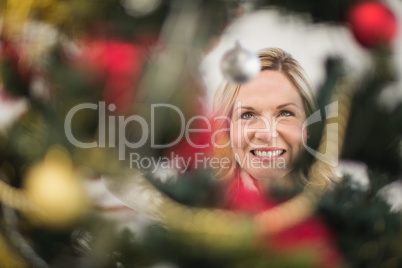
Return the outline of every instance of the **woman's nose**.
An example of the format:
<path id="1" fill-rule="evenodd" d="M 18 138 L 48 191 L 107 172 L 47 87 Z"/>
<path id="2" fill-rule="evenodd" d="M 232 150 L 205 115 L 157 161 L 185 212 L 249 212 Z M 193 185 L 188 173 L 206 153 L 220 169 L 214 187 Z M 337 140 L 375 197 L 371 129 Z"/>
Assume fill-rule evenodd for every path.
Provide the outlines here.
<path id="1" fill-rule="evenodd" d="M 258 126 L 256 126 L 254 135 L 256 139 L 266 142 L 268 142 L 272 140 L 272 138 L 276 136 L 275 134 L 276 132 L 274 129 L 273 125 L 267 120 L 265 119 L 260 119 Z"/>

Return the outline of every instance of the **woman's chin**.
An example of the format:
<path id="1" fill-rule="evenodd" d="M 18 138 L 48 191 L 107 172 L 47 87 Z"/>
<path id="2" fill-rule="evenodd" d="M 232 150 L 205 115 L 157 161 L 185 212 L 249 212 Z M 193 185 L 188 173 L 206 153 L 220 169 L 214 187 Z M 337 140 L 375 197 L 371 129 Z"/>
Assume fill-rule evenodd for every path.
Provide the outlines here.
<path id="1" fill-rule="evenodd" d="M 289 174 L 291 170 L 283 169 L 271 169 L 269 170 L 250 170 L 248 173 L 254 178 L 261 181 L 271 181 L 280 179 L 285 177 Z"/>

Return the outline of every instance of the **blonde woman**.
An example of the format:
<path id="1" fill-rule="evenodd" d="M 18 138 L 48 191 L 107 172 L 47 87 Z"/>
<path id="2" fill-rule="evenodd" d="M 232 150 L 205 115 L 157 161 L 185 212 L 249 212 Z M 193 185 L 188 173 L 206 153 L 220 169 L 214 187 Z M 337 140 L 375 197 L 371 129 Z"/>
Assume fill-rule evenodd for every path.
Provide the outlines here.
<path id="1" fill-rule="evenodd" d="M 215 149 L 216 153 L 221 159 L 225 159 L 225 165 L 221 165 L 217 173 L 218 177 L 233 179 L 247 188 L 254 191 L 267 190 L 275 183 L 287 185 L 305 184 L 308 180 L 307 175 L 308 166 L 299 164 L 307 161 L 297 161 L 308 156 L 304 148 L 308 142 L 309 132 L 308 128 L 303 125 L 311 114 L 317 110 L 311 86 L 300 64 L 288 53 L 278 48 L 263 49 L 259 54 L 262 64 L 261 72 L 255 79 L 241 85 L 227 83 L 219 88 L 214 97 L 214 118 L 216 125 Z M 330 176 L 331 172 L 329 167 L 323 172 L 319 182 L 321 188 L 325 188 L 331 181 Z"/>

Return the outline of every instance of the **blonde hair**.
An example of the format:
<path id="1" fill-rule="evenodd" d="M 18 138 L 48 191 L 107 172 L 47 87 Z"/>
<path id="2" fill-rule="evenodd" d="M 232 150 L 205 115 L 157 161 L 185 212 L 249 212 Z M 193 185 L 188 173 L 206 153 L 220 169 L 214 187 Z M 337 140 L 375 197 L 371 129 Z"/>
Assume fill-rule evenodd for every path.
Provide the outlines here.
<path id="1" fill-rule="evenodd" d="M 317 108 L 312 87 L 303 69 L 300 65 L 290 54 L 279 48 L 269 48 L 260 51 L 258 55 L 262 63 L 261 71 L 268 70 L 278 71 L 285 75 L 296 88 L 302 98 L 307 119 Z M 233 107 L 241 86 L 240 84 L 233 84 L 225 81 L 214 94 L 213 110 L 214 118 L 218 118 L 218 116 L 223 116 L 231 119 Z M 237 167 L 236 162 L 233 158 L 232 150 L 230 146 L 221 147 L 217 146 L 214 148 L 216 157 L 230 159 L 229 167 L 224 168 L 220 168 L 215 172 L 218 178 L 234 177 Z M 228 120 L 214 122 L 214 128 L 217 134 L 215 139 L 219 145 L 226 144 L 230 144 L 230 131 L 223 131 L 223 129 L 229 130 L 230 126 Z M 323 185 L 327 186 L 331 180 L 331 172 L 327 171 L 332 169 L 328 166 L 323 173 L 321 181 Z M 299 177 L 305 183 L 308 181 L 305 170 L 300 170 Z"/>

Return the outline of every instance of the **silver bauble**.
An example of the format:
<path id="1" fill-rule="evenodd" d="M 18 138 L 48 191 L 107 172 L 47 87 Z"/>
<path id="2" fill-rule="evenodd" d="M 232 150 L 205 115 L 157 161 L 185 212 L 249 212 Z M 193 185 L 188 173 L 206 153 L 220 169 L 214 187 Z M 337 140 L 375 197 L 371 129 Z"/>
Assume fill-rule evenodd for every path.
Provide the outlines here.
<path id="1" fill-rule="evenodd" d="M 135 17 L 140 17 L 145 16 L 153 12 L 160 6 L 161 2 L 161 0 L 120 0 L 121 3 L 125 10 L 128 15 Z"/>
<path id="2" fill-rule="evenodd" d="M 224 54 L 222 58 L 220 66 L 224 77 L 230 82 L 237 84 L 242 84 L 252 79 L 258 75 L 261 70 L 261 61 L 259 57 L 254 53 L 245 49 L 237 42 L 235 47 Z"/>

